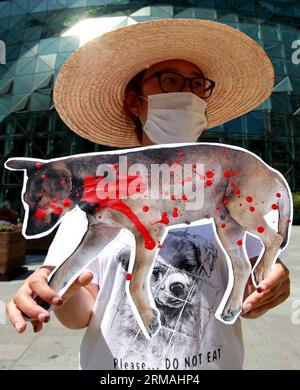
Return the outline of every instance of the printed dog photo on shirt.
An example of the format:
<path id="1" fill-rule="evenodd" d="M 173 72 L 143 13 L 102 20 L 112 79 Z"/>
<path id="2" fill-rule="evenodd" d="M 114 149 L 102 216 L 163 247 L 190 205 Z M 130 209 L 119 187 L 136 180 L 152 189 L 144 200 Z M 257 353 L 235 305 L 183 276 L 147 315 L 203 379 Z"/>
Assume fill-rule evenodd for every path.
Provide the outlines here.
<path id="1" fill-rule="evenodd" d="M 199 350 L 199 343 L 204 337 L 209 322 L 214 313 L 214 307 L 219 296 L 220 291 L 215 270 L 215 262 L 217 258 L 217 250 L 213 243 L 198 235 L 190 233 L 192 228 L 170 230 L 157 256 L 152 273 L 150 284 L 155 303 L 160 313 L 160 318 L 162 326 L 155 338 L 151 340 L 145 338 L 130 308 L 124 285 L 115 302 L 114 312 L 111 327 L 104 336 L 109 338 L 109 343 L 113 356 L 117 359 L 122 359 L 130 364 L 135 364 L 144 360 L 151 363 L 150 369 L 163 369 L 179 355 L 190 357 Z M 122 272 L 126 274 L 130 256 L 130 248 L 126 247 L 120 251 L 118 258 Z"/>

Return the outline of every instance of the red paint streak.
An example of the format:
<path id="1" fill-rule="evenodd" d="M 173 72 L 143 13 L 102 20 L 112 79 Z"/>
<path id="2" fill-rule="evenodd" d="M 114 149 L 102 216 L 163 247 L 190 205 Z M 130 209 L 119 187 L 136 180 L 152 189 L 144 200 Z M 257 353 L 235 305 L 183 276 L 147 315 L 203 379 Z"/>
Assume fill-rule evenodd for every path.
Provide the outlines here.
<path id="1" fill-rule="evenodd" d="M 207 171 L 206 173 L 206 177 L 209 178 L 213 178 L 214 174 L 212 171 Z"/>
<path id="2" fill-rule="evenodd" d="M 259 233 L 263 233 L 264 232 L 264 228 L 261 226 L 260 225 L 257 229 L 257 230 Z"/>
<path id="3" fill-rule="evenodd" d="M 276 193 L 276 197 L 280 198 L 281 196 L 281 194 L 280 193 Z"/>
<path id="4" fill-rule="evenodd" d="M 246 199 L 246 201 L 250 203 L 251 201 L 252 203 L 253 199 L 251 196 L 247 196 Z"/>
<path id="5" fill-rule="evenodd" d="M 255 207 L 252 206 L 248 209 L 252 212 L 256 211 L 255 210 Z"/>
<path id="6" fill-rule="evenodd" d="M 174 217 L 178 217 L 178 208 L 175 207 L 172 213 L 173 218 Z"/>
<path id="7" fill-rule="evenodd" d="M 43 219 L 46 215 L 46 212 L 44 210 L 40 209 L 38 209 L 35 213 L 35 217 L 39 219 Z"/>
<path id="8" fill-rule="evenodd" d="M 242 239 L 239 239 L 237 242 L 238 247 L 239 246 L 242 246 L 243 242 Z"/>
<path id="9" fill-rule="evenodd" d="M 156 246 L 156 244 L 149 232 L 129 206 L 125 204 L 122 200 L 118 199 L 112 199 L 108 198 L 104 199 L 98 199 L 96 192 L 96 188 L 98 184 L 104 177 L 98 177 L 97 179 L 91 176 L 89 176 L 84 179 L 84 191 L 81 200 L 86 201 L 91 204 L 97 204 L 101 207 L 107 207 L 121 212 L 127 216 L 132 222 L 140 233 L 143 235 L 145 248 L 151 250 Z M 136 178 L 136 176 L 129 176 L 126 181 L 127 183 L 132 180 Z M 117 196 L 119 196 L 119 192 L 117 189 Z"/>
<path id="10" fill-rule="evenodd" d="M 132 278 L 132 274 L 128 273 L 126 275 L 126 281 L 130 281 Z"/>
<path id="11" fill-rule="evenodd" d="M 149 209 L 150 208 L 146 205 L 144 205 L 142 209 L 144 212 L 147 212 Z"/>
<path id="12" fill-rule="evenodd" d="M 39 161 L 38 163 L 35 164 L 37 165 L 35 165 L 37 169 L 40 169 L 42 165 Z"/>
<path id="13" fill-rule="evenodd" d="M 272 204 L 272 206 L 271 206 L 273 210 L 277 210 L 278 209 L 278 205 L 276 204 Z"/>
<path id="14" fill-rule="evenodd" d="M 213 181 L 211 180 L 207 180 L 206 182 L 206 186 L 211 186 L 213 183 Z"/>
<path id="15" fill-rule="evenodd" d="M 67 198 L 63 200 L 62 203 L 65 207 L 69 207 L 72 203 L 72 200 L 69 198 Z"/>

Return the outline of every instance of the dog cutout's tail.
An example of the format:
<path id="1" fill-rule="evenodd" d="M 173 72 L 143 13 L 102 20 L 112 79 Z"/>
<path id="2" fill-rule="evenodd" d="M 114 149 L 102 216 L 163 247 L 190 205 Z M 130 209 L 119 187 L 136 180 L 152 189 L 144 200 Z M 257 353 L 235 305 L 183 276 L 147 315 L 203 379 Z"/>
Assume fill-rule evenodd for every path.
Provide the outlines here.
<path id="1" fill-rule="evenodd" d="M 278 233 L 282 236 L 283 240 L 280 247 L 281 249 L 285 248 L 289 240 L 291 230 L 293 215 L 293 206 L 292 195 L 289 187 L 286 181 L 282 175 L 280 178 L 280 184 L 281 189 L 278 210 L 279 213 L 278 218 Z"/>

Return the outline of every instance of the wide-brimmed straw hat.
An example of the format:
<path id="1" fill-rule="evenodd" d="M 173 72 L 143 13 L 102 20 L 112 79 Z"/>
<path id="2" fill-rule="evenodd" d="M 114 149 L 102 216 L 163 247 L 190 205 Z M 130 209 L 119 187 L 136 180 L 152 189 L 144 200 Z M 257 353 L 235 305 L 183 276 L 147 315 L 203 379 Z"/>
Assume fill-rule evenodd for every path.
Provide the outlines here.
<path id="1" fill-rule="evenodd" d="M 57 77 L 54 88 L 54 101 L 56 109 L 63 120 L 72 130 L 81 136 L 97 143 L 119 147 L 131 147 L 140 145 L 135 129 L 135 125 L 126 115 L 124 108 L 124 95 L 125 87 L 133 76 L 158 62 L 175 59 L 181 59 L 191 62 L 199 67 L 206 77 L 215 81 L 216 86 L 208 101 L 207 112 L 208 128 L 214 127 L 248 112 L 256 107 L 270 96 L 274 83 L 274 73 L 272 65 L 264 50 L 252 39 L 245 34 L 224 24 L 211 21 L 195 19 L 166 19 L 139 23 L 111 31 L 90 41 L 76 51 L 63 65 Z"/>

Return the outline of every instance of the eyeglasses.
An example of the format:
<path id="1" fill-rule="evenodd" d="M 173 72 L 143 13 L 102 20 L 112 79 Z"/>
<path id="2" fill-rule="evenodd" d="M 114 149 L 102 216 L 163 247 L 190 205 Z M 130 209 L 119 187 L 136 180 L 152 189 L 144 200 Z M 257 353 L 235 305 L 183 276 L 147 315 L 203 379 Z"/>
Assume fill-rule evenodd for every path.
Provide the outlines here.
<path id="1" fill-rule="evenodd" d="M 185 86 L 185 81 L 188 80 L 192 92 L 201 98 L 206 98 L 210 97 L 212 93 L 215 86 L 215 82 L 214 81 L 204 77 L 199 77 L 189 78 L 185 77 L 179 73 L 175 72 L 158 71 L 144 81 L 154 78 L 158 78 L 160 87 L 162 91 L 167 92 L 182 92 Z"/>

